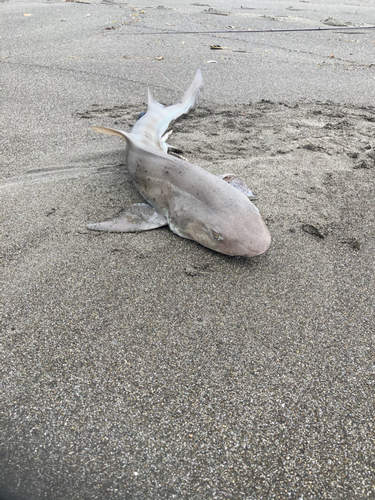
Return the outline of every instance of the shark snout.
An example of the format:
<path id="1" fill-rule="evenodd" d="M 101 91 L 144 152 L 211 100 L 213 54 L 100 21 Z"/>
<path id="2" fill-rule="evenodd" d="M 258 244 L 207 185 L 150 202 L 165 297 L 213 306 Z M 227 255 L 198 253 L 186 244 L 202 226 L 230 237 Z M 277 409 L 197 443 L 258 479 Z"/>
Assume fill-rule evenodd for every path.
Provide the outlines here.
<path id="1" fill-rule="evenodd" d="M 257 213 L 248 224 L 240 224 L 236 221 L 228 224 L 220 224 L 218 223 L 214 226 L 197 221 L 192 221 L 186 225 L 184 231 L 178 233 L 179 235 L 196 241 L 202 245 L 215 251 L 231 256 L 242 256 L 251 257 L 260 255 L 267 251 L 271 243 L 271 236 L 260 216 Z"/>
<path id="2" fill-rule="evenodd" d="M 267 251 L 271 244 L 271 236 L 259 213 L 252 216 L 251 219 L 247 225 L 243 224 L 243 231 L 242 238 L 240 235 L 240 245 L 242 249 L 242 252 L 236 254 L 251 257 L 261 255 Z M 239 227 L 238 231 L 240 234 L 241 230 Z"/>
<path id="3" fill-rule="evenodd" d="M 242 255 L 247 257 L 251 257 L 260 255 L 266 252 L 269 248 L 271 244 L 271 236 L 267 228 L 265 227 L 263 232 L 256 237 L 251 239 L 251 242 L 247 246 L 243 245 L 243 252 L 236 254 L 238 255 Z"/>
<path id="4" fill-rule="evenodd" d="M 227 237 L 225 242 L 220 247 L 214 248 L 216 250 L 227 255 L 234 256 L 239 256 L 252 257 L 260 255 L 266 252 L 270 246 L 271 242 L 271 237 L 268 229 L 264 226 L 261 231 L 247 233 L 243 232 L 242 234 L 234 236 L 231 238 Z"/>

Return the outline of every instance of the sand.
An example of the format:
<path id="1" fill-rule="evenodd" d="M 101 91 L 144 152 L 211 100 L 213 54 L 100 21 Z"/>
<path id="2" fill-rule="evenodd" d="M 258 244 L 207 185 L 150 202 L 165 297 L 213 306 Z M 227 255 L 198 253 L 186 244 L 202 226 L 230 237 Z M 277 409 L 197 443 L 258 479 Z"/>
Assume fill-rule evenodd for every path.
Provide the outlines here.
<path id="1" fill-rule="evenodd" d="M 120 3 L 37 2 L 3 3 L 3 100 L 1 115 L 4 136 L 1 188 L 4 275 L 2 327 L 3 352 L 0 475 L 1 500 L 187 499 L 374 499 L 374 242 L 375 105 L 374 30 L 364 32 L 241 36 L 121 36 L 125 33 L 156 29 L 216 29 L 231 26 L 283 27 L 326 26 L 323 20 L 357 24 L 375 21 L 370 2 L 323 3 L 285 2 L 225 6 L 219 2 L 208 5 L 151 2 L 132 6 Z M 167 228 L 136 234 L 90 233 L 85 224 L 106 219 L 129 204 L 142 201 L 127 174 L 122 140 L 90 132 L 89 125 L 104 125 L 129 130 L 147 101 L 147 85 L 164 104 L 175 102 L 191 81 L 198 66 L 207 85 L 197 108 L 174 125 L 170 143 L 181 149 L 188 160 L 216 174 L 234 172 L 244 178 L 273 237 L 269 252 L 256 258 L 226 257 L 175 235 Z M 212 43 L 228 49 L 210 50 Z"/>

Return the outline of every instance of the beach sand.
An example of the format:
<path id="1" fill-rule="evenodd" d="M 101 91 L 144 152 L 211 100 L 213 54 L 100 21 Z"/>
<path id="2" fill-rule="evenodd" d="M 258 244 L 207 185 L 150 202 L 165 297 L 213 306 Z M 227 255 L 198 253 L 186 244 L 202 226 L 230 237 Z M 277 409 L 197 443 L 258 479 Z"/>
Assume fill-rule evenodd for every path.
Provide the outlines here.
<path id="1" fill-rule="evenodd" d="M 375 211 L 374 207 L 375 127 L 374 32 L 298 34 L 298 52 L 295 33 L 256 38 L 178 35 L 120 38 L 126 30 L 241 27 L 250 23 L 267 28 L 313 26 L 328 18 L 371 23 L 371 2 L 323 5 L 298 2 L 257 4 L 247 9 L 210 2 L 211 6 L 147 3 L 134 7 L 118 3 L 26 2 L 1 4 L 4 20 L 2 129 L 5 135 L 1 187 L 4 276 L 3 356 L 0 488 L 1 500 L 74 499 L 348 499 L 374 498 L 374 297 Z M 135 234 L 98 233 L 86 230 L 86 224 L 107 219 L 129 204 L 142 201 L 125 170 L 125 142 L 90 131 L 91 124 L 129 130 L 147 102 L 147 85 L 157 99 L 168 105 L 176 101 L 201 67 L 206 89 L 196 108 L 173 125 L 174 132 L 168 142 L 181 149 L 188 160 L 215 174 L 233 172 L 241 176 L 256 196 L 255 202 L 273 238 L 269 252 L 256 258 L 226 257 L 174 234 L 167 228 Z M 210 50 L 210 44 L 219 44 L 229 49 Z"/>

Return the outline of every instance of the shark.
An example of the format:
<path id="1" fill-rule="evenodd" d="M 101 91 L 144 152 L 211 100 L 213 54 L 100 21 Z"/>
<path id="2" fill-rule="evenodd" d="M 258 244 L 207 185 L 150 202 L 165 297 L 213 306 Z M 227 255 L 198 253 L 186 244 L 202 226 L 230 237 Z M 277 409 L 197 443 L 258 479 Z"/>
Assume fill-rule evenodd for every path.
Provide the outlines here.
<path id="1" fill-rule="evenodd" d="M 210 249 L 225 255 L 251 257 L 260 255 L 267 251 L 271 243 L 271 236 L 257 208 L 248 198 L 254 196 L 243 180 L 232 173 L 221 175 L 215 175 L 200 167 L 189 162 L 166 142 L 173 131 L 169 129 L 171 123 L 194 107 L 203 88 L 203 78 L 199 69 L 193 81 L 178 103 L 166 106 L 156 101 L 149 90 L 147 111 L 141 114 L 129 133 L 108 127 L 94 126 L 90 128 L 100 133 L 117 136 L 126 141 L 126 165 L 130 176 L 135 187 L 147 203 L 136 203 L 126 207 L 118 214 L 109 220 L 87 225 L 88 229 L 95 231 L 122 232 L 135 232 L 149 230 L 168 225 L 171 231 L 181 237 L 192 240 Z"/>

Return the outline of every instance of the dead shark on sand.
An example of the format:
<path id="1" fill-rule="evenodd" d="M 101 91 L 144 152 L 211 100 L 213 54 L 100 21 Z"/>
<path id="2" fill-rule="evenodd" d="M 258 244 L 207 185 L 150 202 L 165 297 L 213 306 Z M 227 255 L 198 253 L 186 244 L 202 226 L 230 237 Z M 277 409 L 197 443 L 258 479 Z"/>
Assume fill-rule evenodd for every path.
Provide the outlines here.
<path id="1" fill-rule="evenodd" d="M 155 101 L 149 90 L 147 112 L 139 118 L 130 132 L 126 132 L 104 127 L 91 127 L 96 131 L 106 134 L 119 136 L 126 140 L 126 163 L 131 178 L 136 188 L 149 204 L 137 203 L 126 208 L 117 216 L 111 220 L 86 226 L 91 230 L 115 232 L 134 232 L 152 229 L 168 225 L 173 232 L 182 237 L 193 240 L 208 248 L 224 254 L 252 257 L 263 253 L 270 247 L 271 237 L 258 211 L 248 197 L 253 195 L 244 182 L 233 174 L 217 176 L 181 158 L 168 154 L 169 146 L 166 141 L 172 131 L 166 133 L 170 123 L 180 116 L 187 113 L 195 104 L 203 87 L 202 71 L 198 70 L 191 85 L 182 98 L 181 102 L 167 107 Z"/>

